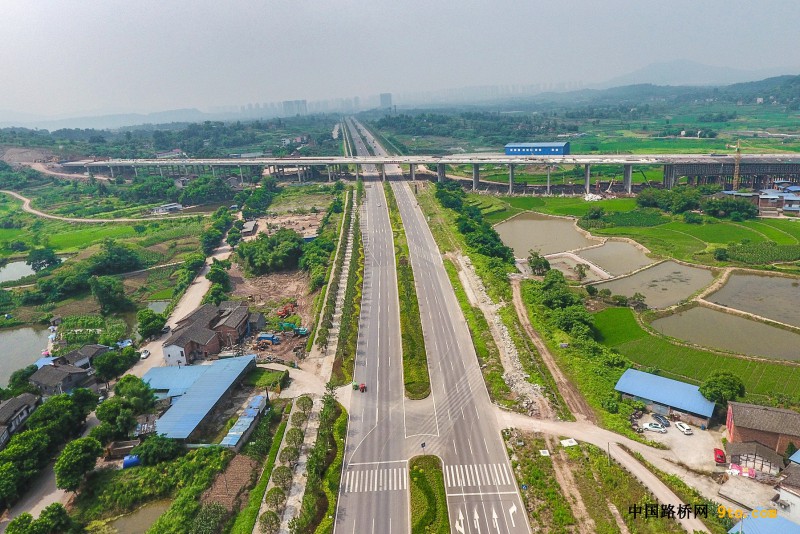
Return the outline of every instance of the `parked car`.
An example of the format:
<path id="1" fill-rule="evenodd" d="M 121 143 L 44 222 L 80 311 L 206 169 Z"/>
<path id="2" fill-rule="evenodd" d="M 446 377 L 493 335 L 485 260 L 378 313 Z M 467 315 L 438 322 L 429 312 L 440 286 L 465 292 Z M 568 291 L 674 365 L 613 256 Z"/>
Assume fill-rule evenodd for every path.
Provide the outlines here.
<path id="1" fill-rule="evenodd" d="M 721 465 L 727 463 L 726 460 L 726 456 L 724 451 L 718 448 L 714 448 L 714 458 L 716 463 Z"/>
<path id="2" fill-rule="evenodd" d="M 670 425 L 670 421 L 664 416 L 663 415 L 654 413 L 653 415 L 652 413 L 652 418 L 658 423 L 665 427 L 669 427 Z"/>
<path id="3" fill-rule="evenodd" d="M 167 333 L 171 330 L 171 326 L 170 325 L 166 325 L 162 328 L 161 332 L 162 334 L 166 334 Z"/>
<path id="4" fill-rule="evenodd" d="M 149 350 L 145 349 L 141 351 L 140 355 L 140 359 L 145 360 L 143 359 L 147 359 L 150 355 L 151 354 Z"/>
<path id="5" fill-rule="evenodd" d="M 675 422 L 675 427 L 681 432 L 686 435 L 691 435 L 694 433 L 693 432 L 690 426 L 685 423 L 681 422 Z"/>
<path id="6" fill-rule="evenodd" d="M 667 431 L 665 427 L 658 423 L 645 423 L 641 426 L 646 430 L 649 430 L 654 432 L 663 433 L 667 433 Z"/>

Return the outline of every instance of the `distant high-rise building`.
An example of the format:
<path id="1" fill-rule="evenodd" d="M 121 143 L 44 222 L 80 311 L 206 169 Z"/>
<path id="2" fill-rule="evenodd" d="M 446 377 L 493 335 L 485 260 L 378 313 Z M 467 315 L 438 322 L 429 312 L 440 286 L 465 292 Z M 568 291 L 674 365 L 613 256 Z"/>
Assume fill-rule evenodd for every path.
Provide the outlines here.
<path id="1" fill-rule="evenodd" d="M 384 109 L 391 108 L 392 106 L 392 94 L 390 93 L 381 93 L 380 96 L 380 107 Z"/>
<path id="2" fill-rule="evenodd" d="M 353 104 L 353 110 L 355 111 L 359 111 L 360 109 L 360 99 L 358 96 L 354 96 L 352 100 Z"/>

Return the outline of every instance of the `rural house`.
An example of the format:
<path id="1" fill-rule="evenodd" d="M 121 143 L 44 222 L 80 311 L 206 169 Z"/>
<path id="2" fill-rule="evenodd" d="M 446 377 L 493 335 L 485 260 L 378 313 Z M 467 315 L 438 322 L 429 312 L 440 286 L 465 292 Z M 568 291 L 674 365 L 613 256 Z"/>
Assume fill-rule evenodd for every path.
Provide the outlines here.
<path id="1" fill-rule="evenodd" d="M 739 443 L 754 442 L 762 444 L 778 454 L 783 455 L 791 443 L 800 449 L 800 413 L 791 410 L 734 402 L 729 402 L 726 422 L 727 438 L 730 443 Z"/>
<path id="2" fill-rule="evenodd" d="M 0 403 L 0 448 L 4 447 L 12 435 L 17 432 L 20 427 L 36 407 L 39 401 L 40 397 L 30 393 L 24 393 Z"/>
<path id="3" fill-rule="evenodd" d="M 42 395 L 46 397 L 58 394 L 70 392 L 74 388 L 81 387 L 86 381 L 89 375 L 88 370 L 68 364 L 66 365 L 46 365 L 37 370 L 29 379 L 30 383 L 41 391 Z"/>
<path id="4" fill-rule="evenodd" d="M 95 344 L 89 344 L 70 352 L 59 359 L 64 363 L 85 369 L 89 369 L 92 365 L 94 358 L 110 350 L 110 348 L 103 345 Z"/>
<path id="5" fill-rule="evenodd" d="M 190 364 L 196 359 L 200 357 L 204 358 L 219 353 L 222 347 L 232 346 L 240 342 L 242 338 L 248 334 L 250 313 L 246 304 L 234 301 L 226 301 L 217 306 L 210 304 L 206 304 L 198 308 L 184 318 L 180 320 L 172 334 L 163 344 L 163 351 L 166 365 L 185 365 Z"/>

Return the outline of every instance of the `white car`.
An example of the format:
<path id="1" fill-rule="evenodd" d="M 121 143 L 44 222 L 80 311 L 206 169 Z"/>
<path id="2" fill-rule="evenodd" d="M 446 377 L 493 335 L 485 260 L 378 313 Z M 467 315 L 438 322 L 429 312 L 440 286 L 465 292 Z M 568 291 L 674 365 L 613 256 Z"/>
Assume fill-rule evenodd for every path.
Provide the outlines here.
<path id="1" fill-rule="evenodd" d="M 150 355 L 151 354 L 149 350 L 145 349 L 141 351 L 140 355 L 140 359 L 145 360 L 143 359 L 147 359 Z"/>
<path id="2" fill-rule="evenodd" d="M 686 435 L 691 435 L 694 433 L 693 432 L 690 426 L 685 423 L 681 422 L 677 422 L 676 424 L 675 422 L 675 427 L 681 432 Z"/>
<path id="3" fill-rule="evenodd" d="M 654 432 L 663 433 L 667 433 L 667 432 L 666 428 L 662 425 L 658 423 L 644 423 L 641 427 L 645 430 L 649 430 Z"/>

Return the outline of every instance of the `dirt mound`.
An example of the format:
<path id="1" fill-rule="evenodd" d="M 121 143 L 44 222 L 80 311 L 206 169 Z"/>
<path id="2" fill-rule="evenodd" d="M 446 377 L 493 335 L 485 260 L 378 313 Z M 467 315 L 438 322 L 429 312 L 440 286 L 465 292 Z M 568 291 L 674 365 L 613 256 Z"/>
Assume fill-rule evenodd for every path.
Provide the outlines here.
<path id="1" fill-rule="evenodd" d="M 27 163 L 33 163 L 39 161 L 45 161 L 49 159 L 53 156 L 52 152 L 46 149 L 36 148 L 12 147 L 0 147 L 0 159 L 12 165 Z"/>

